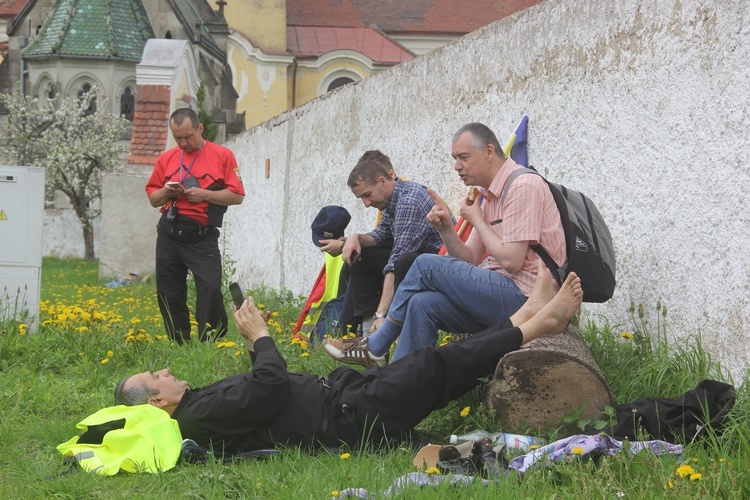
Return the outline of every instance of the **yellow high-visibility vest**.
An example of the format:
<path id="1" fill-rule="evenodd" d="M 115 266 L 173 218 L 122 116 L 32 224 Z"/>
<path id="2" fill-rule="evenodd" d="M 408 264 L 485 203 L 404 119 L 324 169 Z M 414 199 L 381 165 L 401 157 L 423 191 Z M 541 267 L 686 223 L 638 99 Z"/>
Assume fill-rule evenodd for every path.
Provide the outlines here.
<path id="1" fill-rule="evenodd" d="M 166 411 L 149 404 L 134 406 L 122 405 L 104 408 L 78 423 L 76 427 L 85 432 L 56 447 L 63 455 L 74 457 L 85 471 L 103 475 L 113 475 L 122 470 L 133 473 L 138 472 L 156 473 L 168 470 L 174 467 L 180 457 L 182 438 L 178 423 Z"/>

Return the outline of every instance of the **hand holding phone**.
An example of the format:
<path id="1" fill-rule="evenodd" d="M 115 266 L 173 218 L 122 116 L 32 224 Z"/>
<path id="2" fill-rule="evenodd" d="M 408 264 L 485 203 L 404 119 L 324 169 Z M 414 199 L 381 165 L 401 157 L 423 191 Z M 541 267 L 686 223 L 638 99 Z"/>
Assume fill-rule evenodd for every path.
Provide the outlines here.
<path id="1" fill-rule="evenodd" d="M 245 300 L 244 296 L 238 283 L 234 282 L 229 285 L 229 289 L 235 305 L 238 309 L 241 307 Z"/>
<path id="2" fill-rule="evenodd" d="M 179 182 L 171 181 L 169 182 L 167 182 L 166 185 L 171 188 L 182 188 L 182 186 Z"/>

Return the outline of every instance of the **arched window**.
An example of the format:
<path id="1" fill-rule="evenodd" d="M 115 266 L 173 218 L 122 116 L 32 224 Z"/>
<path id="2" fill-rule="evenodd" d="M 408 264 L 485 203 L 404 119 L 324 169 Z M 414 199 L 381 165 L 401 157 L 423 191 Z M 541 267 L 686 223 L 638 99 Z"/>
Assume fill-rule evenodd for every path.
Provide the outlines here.
<path id="1" fill-rule="evenodd" d="M 43 96 L 53 101 L 56 97 L 56 93 L 54 85 L 51 81 L 45 85 L 43 93 Z"/>
<path id="2" fill-rule="evenodd" d="M 327 89 L 328 93 L 329 92 L 335 89 L 343 86 L 350 83 L 354 82 L 354 80 L 350 78 L 346 77 L 339 77 L 332 81 L 329 85 Z"/>
<path id="3" fill-rule="evenodd" d="M 77 97 L 79 101 L 83 100 L 84 95 L 90 93 L 93 87 L 91 83 L 85 82 L 81 86 L 77 93 Z M 95 95 L 90 98 L 88 107 L 83 111 L 84 116 L 89 116 L 95 113 L 97 108 L 96 96 Z"/>
<path id="4" fill-rule="evenodd" d="M 134 118 L 135 98 L 134 92 L 132 87 L 127 86 L 120 97 L 120 115 L 126 119 L 132 122 Z"/>

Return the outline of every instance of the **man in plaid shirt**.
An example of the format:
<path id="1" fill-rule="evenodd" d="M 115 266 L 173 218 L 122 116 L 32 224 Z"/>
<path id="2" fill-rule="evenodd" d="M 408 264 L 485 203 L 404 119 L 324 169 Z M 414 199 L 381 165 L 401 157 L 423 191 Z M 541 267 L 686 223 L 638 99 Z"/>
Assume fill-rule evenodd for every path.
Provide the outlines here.
<path id="1" fill-rule="evenodd" d="M 368 233 L 351 235 L 337 240 L 321 240 L 322 250 L 334 255 L 340 255 L 352 267 L 348 293 L 351 297 L 353 316 L 363 318 L 363 335 L 368 337 L 374 319 L 385 318 L 399 280 L 405 275 L 416 256 L 423 253 L 437 253 L 443 244 L 436 229 L 427 222 L 426 217 L 434 204 L 425 187 L 417 183 L 399 179 L 395 176 L 390 159 L 380 151 L 374 150 L 365 152 L 351 172 L 347 182 L 354 195 L 368 207 L 372 206 L 382 211 L 382 219 L 376 229 Z"/>

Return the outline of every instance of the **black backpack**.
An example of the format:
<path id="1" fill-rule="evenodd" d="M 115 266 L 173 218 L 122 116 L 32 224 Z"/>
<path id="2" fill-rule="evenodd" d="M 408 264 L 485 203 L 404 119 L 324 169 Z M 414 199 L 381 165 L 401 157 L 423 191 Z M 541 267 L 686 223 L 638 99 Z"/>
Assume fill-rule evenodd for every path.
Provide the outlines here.
<path id="1" fill-rule="evenodd" d="M 570 272 L 574 272 L 580 277 L 583 291 L 583 301 L 600 303 L 609 300 L 613 295 L 615 287 L 615 256 L 611 234 L 599 211 L 591 200 L 581 193 L 548 181 L 532 167 L 515 169 L 509 177 L 501 197 L 501 206 L 503 205 L 509 189 L 514 179 L 520 175 L 528 173 L 539 175 L 547 183 L 560 213 L 566 242 L 567 265 L 560 267 L 540 244 L 533 245 L 532 249 L 540 256 L 557 280 L 560 286 Z"/>
<path id="2" fill-rule="evenodd" d="M 655 439 L 664 440 L 674 443 L 689 443 L 697 437 L 705 436 L 709 427 L 717 434 L 722 432 L 724 420 L 734 405 L 736 396 L 734 386 L 714 380 L 703 380 L 693 389 L 686 392 L 678 398 L 648 398 L 629 403 L 618 405 L 615 409 L 617 421 L 602 431 L 619 440 L 625 439 L 636 440 L 643 432 Z M 602 430 L 590 429 L 584 433 L 595 434 Z"/>

